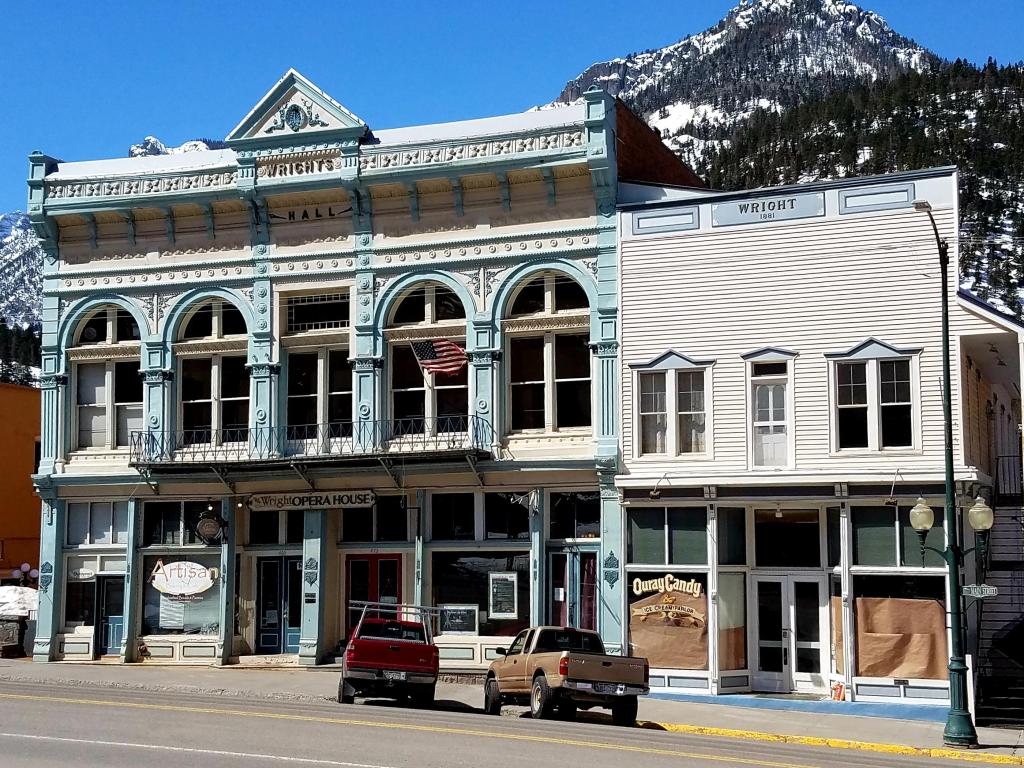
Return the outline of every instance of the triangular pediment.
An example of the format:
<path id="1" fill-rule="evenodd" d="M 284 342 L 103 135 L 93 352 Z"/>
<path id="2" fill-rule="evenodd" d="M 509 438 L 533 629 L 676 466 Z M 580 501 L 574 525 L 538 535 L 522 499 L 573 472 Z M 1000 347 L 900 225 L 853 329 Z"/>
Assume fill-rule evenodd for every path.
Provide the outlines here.
<path id="1" fill-rule="evenodd" d="M 360 118 L 329 96 L 293 68 L 286 73 L 228 135 L 227 140 L 229 144 L 255 145 L 266 144 L 317 142 L 347 137 L 358 138 L 367 132 L 367 126 Z"/>
<path id="2" fill-rule="evenodd" d="M 646 362 L 630 364 L 631 368 L 638 370 L 661 370 L 684 369 L 704 368 L 714 364 L 715 360 L 711 359 L 695 359 L 671 349 Z"/>
<path id="3" fill-rule="evenodd" d="M 904 348 L 898 348 L 870 336 L 869 338 L 846 351 L 833 352 L 824 354 L 826 358 L 852 359 L 876 359 L 901 358 L 913 355 L 921 352 L 922 347 Z"/>
<path id="4" fill-rule="evenodd" d="M 781 347 L 777 347 L 767 346 L 741 355 L 742 359 L 749 362 L 783 362 L 796 357 L 797 353 Z"/>

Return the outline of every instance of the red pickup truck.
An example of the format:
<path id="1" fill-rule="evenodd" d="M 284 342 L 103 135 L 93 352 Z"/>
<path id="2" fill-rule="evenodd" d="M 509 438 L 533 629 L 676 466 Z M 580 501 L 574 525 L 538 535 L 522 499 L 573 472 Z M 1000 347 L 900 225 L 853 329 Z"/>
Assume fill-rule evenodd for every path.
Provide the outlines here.
<path id="1" fill-rule="evenodd" d="M 365 610 L 345 649 L 338 698 L 339 703 L 353 703 L 355 696 L 379 696 L 391 698 L 409 697 L 417 706 L 429 706 L 433 703 L 439 664 L 438 648 L 433 642 L 426 612 L 420 613 L 420 620 L 406 620 L 406 616 L 415 615 L 415 610 L 409 606 L 389 606 L 381 609 Z"/>

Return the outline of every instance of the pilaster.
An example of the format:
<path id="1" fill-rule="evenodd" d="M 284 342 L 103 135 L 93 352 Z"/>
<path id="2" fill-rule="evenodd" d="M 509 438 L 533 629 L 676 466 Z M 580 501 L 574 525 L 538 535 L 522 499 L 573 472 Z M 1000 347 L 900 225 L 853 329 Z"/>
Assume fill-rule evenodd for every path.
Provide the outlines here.
<path id="1" fill-rule="evenodd" d="M 544 491 L 541 487 L 533 490 L 529 495 L 529 526 L 531 547 L 532 575 L 530 616 L 531 625 L 537 625 L 545 623 L 546 571 L 545 530 L 545 506 Z"/>
<path id="2" fill-rule="evenodd" d="M 326 514 L 318 510 L 304 512 L 303 567 L 301 626 L 299 645 L 299 664 L 311 667 L 319 663 L 323 655 L 324 601 L 326 597 L 326 588 L 323 582 L 323 566 L 327 536 L 326 527 Z"/>
<path id="3" fill-rule="evenodd" d="M 140 606 L 145 578 L 139 572 L 141 560 L 137 553 L 138 548 L 142 506 L 141 502 L 135 498 L 129 498 L 127 502 L 128 506 L 128 520 L 124 593 L 123 621 L 124 625 L 120 655 L 122 663 L 137 661 L 138 638 L 140 621 Z"/>
<path id="4" fill-rule="evenodd" d="M 253 455 L 262 458 L 271 457 L 284 442 L 273 439 L 277 433 L 278 416 L 275 404 L 275 395 L 280 368 L 276 363 L 262 362 L 249 364 L 250 380 L 249 443 Z"/>
<path id="5" fill-rule="evenodd" d="M 66 398 L 67 375 L 44 372 L 40 379 L 41 399 L 40 463 L 38 471 L 40 475 L 51 475 L 59 472 L 62 465 L 66 443 L 64 438 L 66 434 L 65 424 L 68 414 L 64 414 Z"/>
<path id="6" fill-rule="evenodd" d="M 234 610 L 235 581 L 237 577 L 235 565 L 236 546 L 235 515 L 235 498 L 226 495 L 221 501 L 221 516 L 225 523 L 225 529 L 221 546 L 220 571 L 219 577 L 221 589 L 220 598 L 220 627 L 217 648 L 217 662 L 221 665 L 226 664 L 232 655 L 235 629 Z"/>
<path id="7" fill-rule="evenodd" d="M 623 612 L 626 608 L 623 593 L 624 538 L 623 521 L 624 513 L 614 481 L 618 461 L 610 456 L 599 461 L 598 478 L 601 509 L 601 545 L 599 571 L 599 606 L 598 629 L 609 652 L 623 652 L 627 647 L 628 639 L 625 634 L 626 626 L 623 621 Z"/>
<path id="8" fill-rule="evenodd" d="M 57 636 L 63 625 L 61 610 L 64 579 L 64 563 L 62 555 L 62 545 L 64 538 L 66 502 L 42 493 L 42 513 L 40 533 L 40 568 L 36 638 L 32 653 L 34 661 L 56 661 L 58 650 Z"/>
<path id="9" fill-rule="evenodd" d="M 426 491 L 418 488 L 415 493 L 417 512 L 416 520 L 414 522 L 415 528 L 414 561 L 414 604 L 419 605 L 424 605 L 424 545 L 423 527 L 426 511 Z"/>
<path id="10" fill-rule="evenodd" d="M 485 348 L 467 351 L 470 364 L 470 388 L 472 399 L 469 412 L 476 417 L 479 431 L 476 436 L 484 446 L 493 449 L 497 446 L 498 441 L 499 425 L 495 423 L 495 414 L 497 410 L 495 399 L 495 364 L 500 355 L 498 350 L 488 348 L 494 343 L 489 329 L 481 334 L 476 330 L 480 326 L 475 322 L 469 332 L 484 336 Z M 478 336 L 475 340 L 479 344 L 481 340 Z"/>

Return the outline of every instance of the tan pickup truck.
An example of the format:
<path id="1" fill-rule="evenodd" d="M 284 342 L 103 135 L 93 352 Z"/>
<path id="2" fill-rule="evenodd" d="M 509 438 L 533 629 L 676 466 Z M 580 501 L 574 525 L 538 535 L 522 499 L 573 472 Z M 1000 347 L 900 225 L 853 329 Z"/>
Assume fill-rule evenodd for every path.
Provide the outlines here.
<path id="1" fill-rule="evenodd" d="M 597 706 L 611 708 L 613 721 L 616 725 L 633 725 L 636 719 L 638 695 L 649 693 L 647 659 L 607 655 L 600 637 L 596 632 L 564 627 L 542 626 L 525 630 L 518 635 L 507 649 L 498 649 L 499 658 L 490 665 L 485 682 L 485 713 L 498 715 L 503 703 L 528 703 L 533 718 L 550 717 L 556 709 L 560 716 L 571 719 L 579 708 L 588 709 Z"/>

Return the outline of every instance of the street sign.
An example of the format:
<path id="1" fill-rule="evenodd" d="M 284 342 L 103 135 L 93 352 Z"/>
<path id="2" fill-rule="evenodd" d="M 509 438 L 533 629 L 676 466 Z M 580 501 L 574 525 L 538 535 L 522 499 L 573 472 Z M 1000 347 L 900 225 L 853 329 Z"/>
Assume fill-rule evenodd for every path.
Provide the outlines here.
<path id="1" fill-rule="evenodd" d="M 963 586 L 962 593 L 964 596 L 973 597 L 981 599 L 988 597 L 993 597 L 997 595 L 998 591 L 997 587 L 981 584 L 982 585 L 971 584 Z"/>

